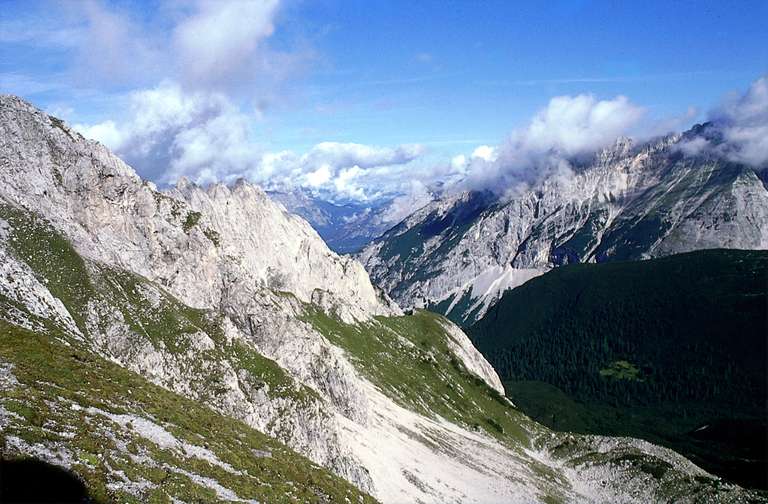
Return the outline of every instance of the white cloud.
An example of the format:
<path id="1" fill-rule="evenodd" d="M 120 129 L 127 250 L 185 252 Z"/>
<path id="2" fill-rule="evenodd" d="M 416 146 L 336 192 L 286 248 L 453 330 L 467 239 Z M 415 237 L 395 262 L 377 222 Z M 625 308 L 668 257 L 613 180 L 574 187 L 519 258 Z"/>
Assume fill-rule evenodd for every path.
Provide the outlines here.
<path id="1" fill-rule="evenodd" d="M 497 153 L 496 148 L 491 146 L 485 145 L 481 145 L 474 149 L 472 153 L 471 158 L 478 159 L 488 162 L 494 161 L 497 157 Z"/>
<path id="2" fill-rule="evenodd" d="M 273 187 L 290 188 L 297 185 L 308 187 L 330 199 L 337 200 L 367 200 L 375 198 L 385 193 L 399 192 L 407 182 L 397 174 L 411 169 L 410 163 L 423 156 L 424 148 L 418 145 L 404 145 L 393 147 L 372 146 L 354 143 L 323 142 L 316 145 L 303 155 L 283 154 L 276 164 L 271 157 L 268 171 L 266 167 L 267 154 L 261 164 L 250 171 L 249 178 Z"/>
<path id="3" fill-rule="evenodd" d="M 742 162 L 762 169 L 768 165 L 768 76 L 763 76 L 754 82 L 742 96 L 727 101 L 718 111 L 713 114 L 713 121 L 722 131 L 726 145 L 719 147 L 728 157 L 738 162 Z"/>
<path id="4" fill-rule="evenodd" d="M 593 95 L 579 95 L 574 97 L 564 96 L 552 98 L 547 108 L 539 112 L 525 131 L 521 133 L 516 143 L 523 145 L 528 149 L 542 151 L 554 149 L 566 155 L 573 155 L 590 151 L 607 145 L 626 132 L 640 120 L 644 112 L 642 108 L 632 104 L 625 96 L 619 96 L 611 100 L 598 101 Z"/>
<path id="5" fill-rule="evenodd" d="M 359 200 L 366 200 L 367 196 L 365 188 L 358 183 L 359 178 L 363 175 L 364 170 L 358 166 L 342 169 L 334 179 L 333 182 L 336 193 L 343 198 Z"/>
<path id="6" fill-rule="evenodd" d="M 467 163 L 467 158 L 464 154 L 460 154 L 452 157 L 450 165 L 452 169 L 456 171 L 461 171 L 466 167 Z"/>
<path id="7" fill-rule="evenodd" d="M 130 116 L 119 124 L 111 120 L 93 125 L 76 124 L 75 128 L 86 136 L 100 141 L 114 150 L 145 177 L 164 183 L 173 183 L 182 175 L 199 183 L 228 182 L 243 177 L 269 188 L 309 187 L 333 199 L 370 199 L 388 191 L 397 192 L 405 182 L 401 177 L 392 175 L 407 168 L 409 164 L 424 154 L 424 148 L 418 145 L 383 147 L 353 143 L 321 142 L 302 155 L 289 151 L 265 152 L 251 136 L 252 117 L 245 115 L 224 95 L 205 91 L 185 92 L 179 84 L 164 82 L 153 88 L 130 93 Z"/>
<path id="8" fill-rule="evenodd" d="M 154 88 L 130 93 L 130 117 L 118 126 L 110 120 L 94 125 L 76 125 L 77 129 L 86 136 L 102 141 L 137 169 L 142 176 L 161 182 L 171 182 L 182 176 L 188 176 L 200 182 L 211 182 L 224 179 L 233 173 L 240 172 L 247 166 L 258 161 L 260 155 L 250 137 L 250 120 L 222 94 L 199 92 L 187 93 L 176 83 L 164 82 Z"/>
<path id="9" fill-rule="evenodd" d="M 250 83 L 266 70 L 278 70 L 275 66 L 269 64 L 269 60 L 278 54 L 269 52 L 263 43 L 275 32 L 274 21 L 280 2 L 276 0 L 246 1 L 241 0 L 199 0 L 190 16 L 180 22 L 174 29 L 173 42 L 178 57 L 179 69 L 185 83 L 196 85 L 217 85 L 227 87 L 232 83 Z"/>
<path id="10" fill-rule="evenodd" d="M 315 188 L 320 187 L 330 181 L 332 176 L 330 167 L 326 164 L 323 164 L 316 170 L 306 173 L 305 178 L 306 181 L 309 186 Z"/>
<path id="11" fill-rule="evenodd" d="M 743 94 L 730 96 L 720 107 L 709 114 L 709 121 L 699 132 L 698 136 L 685 138 L 677 147 L 684 153 L 691 156 L 700 155 L 723 157 L 735 162 L 749 165 L 760 170 L 768 168 L 768 76 L 763 76 L 752 83 L 748 90 Z"/>
<path id="12" fill-rule="evenodd" d="M 169 2 L 156 7 L 150 19 L 138 16 L 133 9 L 96 0 L 84 0 L 55 5 L 54 23 L 44 19 L 35 23 L 39 28 L 22 32 L 14 25 L 8 25 L 13 32 L 9 38 L 28 40 L 35 34 L 56 31 L 56 38 L 46 37 L 47 43 L 73 52 L 69 77 L 79 85 L 114 86 L 123 90 L 128 87 L 151 87 L 164 80 L 178 82 L 186 89 L 224 92 L 251 99 L 258 95 L 260 102 L 272 97 L 272 89 L 284 80 L 300 71 L 313 55 L 309 48 L 274 49 L 271 40 L 276 28 L 275 21 L 281 8 L 281 0 L 195 0 L 187 2 Z"/>
<path id="13" fill-rule="evenodd" d="M 302 157 L 301 162 L 306 165 L 321 162 L 330 162 L 338 168 L 345 168 L 356 166 L 367 168 L 397 164 L 405 164 L 417 158 L 424 153 L 424 148 L 419 145 L 404 145 L 394 148 L 383 148 L 354 143 L 323 142 L 318 144 Z"/>
<path id="14" fill-rule="evenodd" d="M 89 126 L 90 125 L 76 124 L 72 126 L 87 138 L 93 139 L 98 141 L 117 152 L 123 144 L 124 140 L 123 134 L 119 131 L 113 120 L 108 120 L 101 123 Z"/>
<path id="15" fill-rule="evenodd" d="M 546 107 L 537 113 L 526 127 L 512 132 L 507 141 L 498 147 L 483 145 L 475 149 L 466 168 L 467 177 L 457 185 L 457 189 L 487 189 L 501 193 L 513 191 L 551 175 L 568 176 L 571 172 L 570 160 L 610 145 L 620 136 L 627 134 L 637 125 L 644 115 L 644 109 L 634 104 L 622 95 L 610 100 L 599 100 L 591 95 L 553 97 Z"/>

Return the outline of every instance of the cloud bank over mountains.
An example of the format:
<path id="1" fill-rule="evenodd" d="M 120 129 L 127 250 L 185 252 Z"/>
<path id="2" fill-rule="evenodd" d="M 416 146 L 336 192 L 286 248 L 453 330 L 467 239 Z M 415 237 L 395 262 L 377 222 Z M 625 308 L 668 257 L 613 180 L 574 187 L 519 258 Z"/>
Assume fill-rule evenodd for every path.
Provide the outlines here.
<path id="1" fill-rule="evenodd" d="M 571 171 L 571 160 L 575 157 L 591 153 L 614 142 L 618 136 L 629 134 L 639 123 L 645 112 L 643 108 L 631 102 L 628 98 L 621 96 L 608 100 L 599 100 L 592 95 L 583 94 L 575 96 L 560 96 L 552 98 L 546 107 L 536 113 L 527 126 L 513 131 L 504 143 L 494 149 L 494 156 L 474 155 L 465 170 L 466 175 L 459 185 L 462 189 L 479 189 L 505 193 L 536 182 L 545 177 L 552 175 L 568 176 Z"/>
<path id="2" fill-rule="evenodd" d="M 171 3 L 161 9 L 160 21 L 154 24 L 139 23 L 126 12 L 93 1 L 70 6 L 71 15 L 82 18 L 78 31 L 65 39 L 78 50 L 79 73 L 87 66 L 91 79 L 118 78 L 134 85 L 123 94 L 127 115 L 95 123 L 75 125 L 84 135 L 101 141 L 122 156 L 145 177 L 170 185 L 183 176 L 202 184 L 219 181 L 231 182 L 242 176 L 269 189 L 284 190 L 301 187 L 332 201 L 359 200 L 399 197 L 393 211 L 405 213 L 435 192 L 475 189 L 513 193 L 549 176 L 570 177 L 573 161 L 609 145 L 622 135 L 646 137 L 664 132 L 648 126 L 646 108 L 621 95 L 605 99 L 589 94 L 555 96 L 522 127 L 514 129 L 499 145 L 480 145 L 444 161 L 434 158 L 426 147 L 416 144 L 381 146 L 335 141 L 331 137 L 301 152 L 268 149 L 256 132 L 264 108 L 280 90 L 276 83 L 296 76 L 312 58 L 311 49 L 277 50 L 273 41 L 284 5 L 278 0 L 252 2 L 200 0 L 189 4 Z M 736 161 L 763 166 L 768 159 L 768 77 L 757 80 L 743 96 L 731 97 L 709 116 L 722 133 L 722 143 L 715 145 L 700 139 L 681 146 L 689 152 L 718 151 Z"/>
<path id="3" fill-rule="evenodd" d="M 86 136 L 100 141 L 118 153 L 145 176 L 162 183 L 173 183 L 183 176 L 202 184 L 220 181 L 231 182 L 239 178 L 246 178 L 272 189 L 286 190 L 300 186 L 346 199 L 365 200 L 382 195 L 387 186 L 385 179 L 395 171 L 401 171 L 426 151 L 421 145 L 405 145 L 388 148 L 351 143 L 321 142 L 302 155 L 289 151 L 265 152 L 253 137 L 250 118 L 221 93 L 201 92 L 186 92 L 176 83 L 165 81 L 156 87 L 131 93 L 129 118 L 118 125 L 113 119 L 93 125 L 74 125 Z M 383 189 L 371 190 L 376 185 Z"/>
<path id="4" fill-rule="evenodd" d="M 319 143 L 302 154 L 286 150 L 274 152 L 263 150 L 251 131 L 252 119 L 221 92 L 187 91 L 173 81 L 163 81 L 156 87 L 130 93 L 130 117 L 120 125 L 111 120 L 95 125 L 76 125 L 84 134 L 108 145 L 141 170 L 143 175 L 163 183 L 172 183 L 183 176 L 202 184 L 219 181 L 230 182 L 242 177 L 263 185 L 267 189 L 286 190 L 301 187 L 331 200 L 366 201 L 400 195 L 392 211 L 405 214 L 427 201 L 434 191 L 489 190 L 503 195 L 517 192 L 547 177 L 554 176 L 566 179 L 572 174 L 572 162 L 614 143 L 618 137 L 638 132 L 647 136 L 650 132 L 640 130 L 647 110 L 623 96 L 602 101 L 588 94 L 555 97 L 523 127 L 516 129 L 498 146 L 480 145 L 465 155 L 458 155 L 444 162 L 422 163 L 428 149 L 418 144 L 384 147 L 328 141 Z M 709 118 L 722 134 L 722 142 L 716 145 L 699 138 L 680 146 L 691 155 L 708 150 L 757 167 L 764 166 L 768 158 L 768 77 L 755 81 L 744 95 L 728 98 Z"/>
<path id="5" fill-rule="evenodd" d="M 173 183 L 183 176 L 202 184 L 220 181 L 228 182 L 244 177 L 272 189 L 288 189 L 300 185 L 332 198 L 365 200 L 402 191 L 399 184 L 384 183 L 396 171 L 400 172 L 426 152 L 419 144 L 385 147 L 328 141 L 319 143 L 304 153 L 285 151 L 271 152 L 264 149 L 253 131 L 276 83 L 298 72 L 309 57 L 305 51 L 275 51 L 269 44 L 281 6 L 281 1 L 245 2 L 234 0 L 208 1 L 201 0 L 187 5 L 173 4 L 165 7 L 165 21 L 173 25 L 170 30 L 143 29 L 126 13 L 92 1 L 72 6 L 70 14 L 83 19 L 76 34 L 67 38 L 77 49 L 79 71 L 91 79 L 114 78 L 142 86 L 126 93 L 124 99 L 128 109 L 125 117 L 74 126 L 86 136 L 98 140 L 117 152 L 143 176 L 161 183 Z"/>
<path id="6" fill-rule="evenodd" d="M 559 177 L 565 181 L 572 175 L 572 163 L 581 157 L 611 145 L 621 136 L 634 136 L 642 139 L 669 132 L 668 127 L 679 121 L 675 118 L 650 126 L 642 124 L 647 110 L 621 95 L 609 100 L 598 100 L 593 95 L 553 97 L 545 108 L 537 112 L 526 127 L 514 130 L 499 147 L 480 146 L 470 158 L 458 156 L 452 160 L 452 167 L 458 176 L 453 190 L 489 190 L 503 196 L 510 196 L 547 177 Z M 682 143 L 680 148 L 688 154 L 708 153 L 726 157 L 734 161 L 750 165 L 759 170 L 768 168 L 768 75 L 755 81 L 744 94 L 730 96 L 715 110 L 709 113 L 710 128 L 718 133 L 716 141 L 699 137 Z"/>
<path id="7" fill-rule="evenodd" d="M 125 157 L 132 165 L 144 168 L 143 174 L 163 183 L 172 183 L 183 175 L 199 183 L 228 182 L 243 177 L 273 189 L 287 190 L 299 186 L 334 199 L 366 200 L 399 194 L 407 197 L 403 201 L 420 201 L 432 190 L 499 189 L 529 184 L 553 173 L 567 174 L 570 169 L 569 159 L 608 145 L 637 125 L 645 111 L 622 96 L 609 100 L 599 100 L 590 95 L 556 97 L 532 118 L 528 126 L 514 131 L 500 146 L 479 145 L 468 155 L 456 156 L 449 162 L 418 166 L 412 164 L 426 154 L 426 148 L 416 144 L 391 147 L 378 147 L 352 143 L 321 142 L 302 154 L 289 151 L 263 152 L 252 137 L 248 118 L 221 93 L 186 92 L 177 84 L 167 81 L 154 88 L 131 94 L 131 117 L 119 127 L 112 120 L 91 126 L 77 125 L 85 135 L 101 141 Z"/>
<path id="8" fill-rule="evenodd" d="M 733 160 L 746 163 L 761 169 L 768 168 L 768 76 L 764 76 L 753 83 L 743 96 L 733 97 L 729 100 L 718 110 L 712 114 L 712 121 L 721 128 L 726 144 L 726 154 Z"/>

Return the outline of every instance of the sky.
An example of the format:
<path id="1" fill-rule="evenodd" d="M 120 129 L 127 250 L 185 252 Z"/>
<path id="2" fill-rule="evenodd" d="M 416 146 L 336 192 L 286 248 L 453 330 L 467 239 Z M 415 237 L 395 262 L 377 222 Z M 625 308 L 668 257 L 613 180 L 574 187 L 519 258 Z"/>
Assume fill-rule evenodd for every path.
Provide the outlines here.
<path id="1" fill-rule="evenodd" d="M 610 144 L 619 134 L 642 138 L 684 129 L 711 116 L 746 95 L 760 98 L 768 69 L 768 1 L 623 2 L 571 1 L 536 2 L 292 0 L 230 1 L 3 1 L 0 11 L 0 92 L 19 95 L 116 151 L 144 177 L 166 185 L 184 176 L 201 183 L 230 182 L 242 176 L 269 188 L 305 187 L 332 200 L 371 200 L 403 193 L 422 197 L 437 185 L 463 180 L 497 180 L 487 174 L 540 163 L 539 153 L 556 148 L 570 155 Z"/>

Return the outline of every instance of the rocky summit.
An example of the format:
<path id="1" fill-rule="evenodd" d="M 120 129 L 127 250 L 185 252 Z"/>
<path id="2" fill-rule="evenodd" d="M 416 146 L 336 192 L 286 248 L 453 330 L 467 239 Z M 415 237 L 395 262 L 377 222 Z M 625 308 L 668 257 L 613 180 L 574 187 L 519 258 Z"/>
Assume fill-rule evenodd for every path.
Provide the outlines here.
<path id="1" fill-rule="evenodd" d="M 418 310 L 407 315 L 387 295 L 374 287 L 360 262 L 333 253 L 305 220 L 290 214 L 251 183 L 199 187 L 185 180 L 162 192 L 106 149 L 15 96 L 1 96 L 0 105 L 0 449 L 5 460 L 34 457 L 73 472 L 98 502 L 294 502 L 471 503 L 709 501 L 740 502 L 755 496 L 709 474 L 676 453 L 640 440 L 556 433 L 528 419 L 506 399 L 498 376 L 458 327 L 444 317 Z M 713 160 L 675 160 L 671 139 L 635 150 L 608 151 L 566 189 L 552 182 L 503 206 L 477 210 L 453 244 L 443 234 L 408 247 L 434 251 L 440 242 L 448 259 L 473 249 L 478 259 L 456 260 L 457 267 L 400 290 L 382 282 L 400 301 L 421 296 L 436 300 L 493 268 L 538 272 L 556 262 L 667 253 L 711 241 L 744 248 L 767 242 L 753 227 L 765 220 L 765 188 L 742 166 L 722 168 Z M 472 199 L 468 196 L 430 207 L 392 232 L 401 235 L 424 215 L 443 213 Z M 663 237 L 640 238 L 645 218 L 670 222 Z M 364 254 L 375 274 L 373 258 L 389 241 L 384 240 Z M 658 155 L 670 161 L 666 170 L 649 169 Z M 665 196 L 671 191 L 689 191 L 682 204 Z M 404 261 L 403 251 L 386 259 Z M 630 236 L 639 246 L 625 245 Z"/>
<path id="2" fill-rule="evenodd" d="M 701 138 L 716 142 L 717 129 L 706 123 L 681 134 L 674 134 L 635 146 L 629 139 L 619 139 L 615 145 L 575 164 L 571 174 L 551 176 L 495 201 L 473 192 L 449 195 L 422 208 L 369 245 L 358 256 L 375 282 L 404 307 L 429 307 L 464 325 L 480 319 L 505 291 L 557 266 L 570 263 L 638 260 L 709 248 L 768 249 L 768 191 L 756 168 L 731 161 L 710 151 L 694 154 L 684 148 Z"/>

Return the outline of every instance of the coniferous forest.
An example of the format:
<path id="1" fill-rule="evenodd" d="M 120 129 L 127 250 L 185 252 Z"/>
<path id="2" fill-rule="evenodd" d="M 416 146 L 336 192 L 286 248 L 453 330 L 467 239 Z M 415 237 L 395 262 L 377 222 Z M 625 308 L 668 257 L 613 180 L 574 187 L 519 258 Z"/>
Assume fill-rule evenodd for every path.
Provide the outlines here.
<path id="1" fill-rule="evenodd" d="M 645 261 L 571 265 L 559 268 L 506 293 L 497 305 L 469 330 L 474 342 L 498 371 L 512 400 L 529 415 L 554 428 L 600 434 L 637 436 L 678 449 L 710 471 L 748 486 L 766 488 L 766 389 L 768 253 L 759 251 L 709 250 Z"/>

